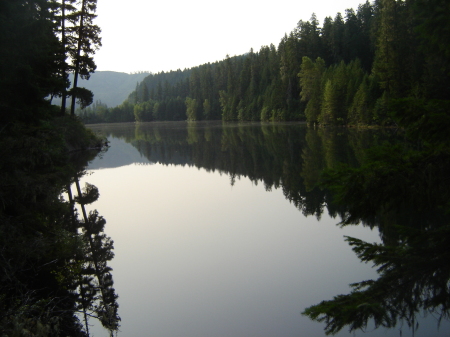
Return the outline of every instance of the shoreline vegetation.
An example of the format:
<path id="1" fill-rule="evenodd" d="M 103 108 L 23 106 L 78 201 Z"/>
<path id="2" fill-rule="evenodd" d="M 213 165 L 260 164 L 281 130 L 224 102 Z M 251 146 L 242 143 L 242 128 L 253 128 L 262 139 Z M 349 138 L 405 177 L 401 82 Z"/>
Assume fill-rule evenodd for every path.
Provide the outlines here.
<path id="1" fill-rule="evenodd" d="M 0 6 L 0 254 L 0 336 L 68 336 L 89 337 L 89 318 L 99 320 L 112 336 L 119 328 L 118 304 L 109 262 L 113 257 L 113 241 L 104 232 L 105 220 L 97 211 L 85 212 L 84 205 L 94 202 L 100 196 L 96 187 L 88 184 L 83 188 L 79 185 L 79 178 L 84 175 L 84 167 L 108 144 L 84 126 L 73 113 L 75 102 L 83 106 L 92 103 L 92 93 L 76 85 L 77 76 L 87 79 L 96 68 L 92 56 L 100 44 L 99 29 L 93 22 L 95 18 L 96 0 L 73 1 L 25 0 L 4 0 Z M 62 97 L 62 106 L 50 105 L 53 96 Z M 68 73 L 75 73 L 74 81 L 69 91 Z M 64 104 L 69 98 L 72 102 L 71 110 Z M 72 194 L 73 184 L 77 191 Z M 78 209 L 83 210 L 81 218 Z"/>
<path id="2" fill-rule="evenodd" d="M 78 118 L 74 118 L 67 116 L 63 117 L 59 117 L 52 121 L 57 131 L 65 136 L 63 140 L 68 153 L 93 150 L 96 151 L 102 151 L 106 150 L 108 146 L 108 142 L 106 139 L 95 134 L 81 122 Z"/>
<path id="3" fill-rule="evenodd" d="M 95 210 L 87 216 L 83 211 L 83 219 L 79 219 L 77 209 L 96 200 L 95 186 L 87 186 L 81 191 L 78 181 L 83 174 L 87 162 L 97 156 L 99 152 L 105 149 L 105 141 L 86 128 L 78 119 L 69 116 L 43 121 L 34 126 L 21 123 L 12 123 L 0 134 L 0 206 L 0 265 L 2 272 L 0 287 L 0 331 L 2 336 L 89 336 L 88 322 L 80 323 L 78 314 L 85 315 L 105 321 L 102 315 L 111 320 L 103 325 L 115 332 L 118 323 L 116 296 L 114 292 L 111 271 L 106 262 L 113 258 L 113 242 L 103 232 L 105 221 Z M 103 287 L 112 295 L 100 294 L 97 289 L 109 277 L 108 285 Z M 76 184 L 79 190 L 72 197 L 71 184 Z M 92 270 L 93 260 L 104 267 Z M 97 241 L 96 245 L 91 244 L 92 239 Z"/>

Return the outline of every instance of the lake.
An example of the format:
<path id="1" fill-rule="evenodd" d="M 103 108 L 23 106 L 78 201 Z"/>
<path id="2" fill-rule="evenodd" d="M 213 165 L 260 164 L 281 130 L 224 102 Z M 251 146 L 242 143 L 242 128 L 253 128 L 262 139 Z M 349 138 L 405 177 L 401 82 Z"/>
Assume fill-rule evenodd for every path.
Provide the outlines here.
<path id="1" fill-rule="evenodd" d="M 351 292 L 348 284 L 378 277 L 371 265 L 361 263 L 343 237 L 350 236 L 370 242 L 382 242 L 377 226 L 364 225 L 341 227 L 337 225 L 343 210 L 333 204 L 330 193 L 315 186 L 323 169 L 336 167 L 341 161 L 357 167 L 364 159 L 363 149 L 397 137 L 394 131 L 331 129 L 314 129 L 300 123 L 277 124 L 204 122 L 161 122 L 136 124 L 90 125 L 91 129 L 108 137 L 111 147 L 87 165 L 87 175 L 81 180 L 98 186 L 100 197 L 89 209 L 97 209 L 107 220 L 105 231 L 114 241 L 115 258 L 111 261 L 121 320 L 120 336 L 188 337 L 324 337 L 324 324 L 314 322 L 301 314 L 305 308 L 337 295 Z M 336 336 L 412 336 L 413 332 L 405 324 L 393 330 L 382 329 L 350 332 L 344 329 Z M 436 319 L 428 315 L 413 336 L 449 336 L 449 324 L 444 321 L 438 331 Z M 94 325 L 93 336 L 108 336 L 108 332 Z"/>

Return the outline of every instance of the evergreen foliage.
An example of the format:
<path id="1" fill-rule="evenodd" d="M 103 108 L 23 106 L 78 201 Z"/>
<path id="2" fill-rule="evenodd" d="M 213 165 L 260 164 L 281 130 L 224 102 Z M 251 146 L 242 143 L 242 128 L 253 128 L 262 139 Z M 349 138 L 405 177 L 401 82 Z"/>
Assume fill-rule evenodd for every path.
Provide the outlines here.
<path id="1" fill-rule="evenodd" d="M 435 6 L 424 0 L 381 0 L 360 4 L 357 9 L 346 9 L 344 15 L 338 12 L 333 18 L 326 17 L 321 27 L 314 13 L 309 21 L 300 21 L 295 29 L 281 39 L 277 47 L 272 45 L 239 56 L 227 57 L 221 61 L 205 64 L 189 69 L 151 74 L 142 81 L 121 106 L 103 111 L 92 109 L 82 112 L 83 120 L 91 122 L 98 121 L 202 120 L 279 121 L 284 120 L 335 125 L 394 125 L 388 106 L 393 99 L 405 97 L 434 98 L 444 99 L 448 82 L 448 63 L 445 58 L 448 48 L 444 37 L 448 32 L 433 25 L 433 17 L 445 27 L 444 18 L 448 5 L 435 0 Z M 135 119 L 128 113 L 129 105 L 140 105 L 148 101 L 158 110 Z"/>
<path id="2" fill-rule="evenodd" d="M 78 11 L 72 14 L 73 25 L 71 31 L 75 43 L 76 40 L 76 47 L 72 48 L 69 44 L 68 53 L 72 61 L 71 67 L 74 73 L 72 89 L 69 92 L 72 98 L 71 107 L 71 116 L 75 115 L 75 101 L 79 97 L 82 109 L 93 102 L 92 98 L 88 100 L 84 98 L 90 90 L 84 89 L 80 91 L 78 87 L 78 76 L 85 79 L 89 79 L 91 73 L 95 71 L 96 67 L 92 56 L 101 44 L 101 38 L 99 37 L 100 29 L 98 26 L 93 24 L 93 20 L 97 17 L 95 13 L 97 4 L 97 0 L 81 0 L 80 6 Z"/>

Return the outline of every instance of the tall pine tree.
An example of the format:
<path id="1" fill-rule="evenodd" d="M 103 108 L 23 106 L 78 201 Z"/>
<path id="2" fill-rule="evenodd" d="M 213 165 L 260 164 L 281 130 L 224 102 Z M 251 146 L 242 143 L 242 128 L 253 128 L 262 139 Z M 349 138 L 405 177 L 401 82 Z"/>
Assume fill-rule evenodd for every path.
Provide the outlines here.
<path id="1" fill-rule="evenodd" d="M 72 88 L 70 92 L 72 97 L 71 108 L 71 115 L 75 115 L 75 104 L 77 97 L 82 107 L 92 103 L 93 97 L 92 92 L 86 89 L 78 87 L 78 76 L 84 79 L 89 79 L 91 73 L 95 72 L 96 66 L 92 56 L 101 45 L 101 39 L 99 35 L 101 31 L 97 25 L 93 24 L 93 20 L 97 17 L 96 13 L 97 4 L 97 0 L 81 0 L 79 11 L 74 13 L 78 19 L 78 26 L 74 27 L 74 31 L 77 42 L 77 46 L 76 50 L 70 50 L 69 52 L 72 59 L 72 64 L 74 71 L 74 78 Z"/>

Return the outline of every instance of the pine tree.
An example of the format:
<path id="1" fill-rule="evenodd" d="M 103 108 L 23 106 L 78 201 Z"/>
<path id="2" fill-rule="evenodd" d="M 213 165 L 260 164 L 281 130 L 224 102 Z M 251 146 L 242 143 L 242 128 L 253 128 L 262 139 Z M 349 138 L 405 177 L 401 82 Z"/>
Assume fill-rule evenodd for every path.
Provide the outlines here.
<path id="1" fill-rule="evenodd" d="M 300 81 L 301 93 L 300 91 L 301 100 L 307 102 L 305 114 L 308 123 L 313 123 L 317 122 L 321 110 L 322 96 L 322 77 L 325 70 L 325 61 L 319 57 L 314 63 L 309 57 L 303 57 L 300 73 L 297 75 L 300 77 Z"/>
<path id="2" fill-rule="evenodd" d="M 367 125 L 372 123 L 371 112 L 371 104 L 369 86 L 368 84 L 369 80 L 368 76 L 366 75 L 360 85 L 353 99 L 352 105 L 349 109 L 349 113 L 348 122 L 351 124 L 363 124 Z"/>
<path id="3" fill-rule="evenodd" d="M 345 25 L 341 13 L 337 13 L 333 22 L 331 30 L 331 50 L 332 60 L 335 65 L 344 59 L 344 33 Z"/>
<path id="4" fill-rule="evenodd" d="M 76 17 L 73 13 L 76 11 L 76 7 L 74 5 L 76 0 L 62 0 L 59 4 L 59 31 L 61 38 L 61 47 L 63 51 L 64 59 L 61 65 L 61 77 L 64 82 L 64 86 L 61 93 L 61 115 L 64 115 L 66 111 L 67 89 L 69 85 L 68 73 L 71 71 L 71 67 L 67 63 L 67 58 L 69 54 L 73 53 L 76 47 L 76 40 L 73 34 L 74 33 L 73 29 L 76 24 Z"/>
<path id="5" fill-rule="evenodd" d="M 89 105 L 93 101 L 92 92 L 86 89 L 78 87 L 78 76 L 84 79 L 89 79 L 91 73 L 95 72 L 96 66 L 92 57 L 92 56 L 101 45 L 101 39 L 99 35 L 101 31 L 99 27 L 93 24 L 93 20 L 97 17 L 95 13 L 97 5 L 97 0 L 81 0 L 81 6 L 78 12 L 74 13 L 78 20 L 78 26 L 74 27 L 74 32 L 77 42 L 77 49 L 69 52 L 72 59 L 72 64 L 74 71 L 74 76 L 73 85 L 70 93 L 72 97 L 71 111 L 71 115 L 75 115 L 75 102 L 77 98 L 83 107 Z"/>
<path id="6" fill-rule="evenodd" d="M 324 89 L 322 109 L 319 119 L 320 122 L 326 124 L 345 124 L 347 117 L 347 106 L 346 104 L 348 79 L 348 72 L 347 67 L 342 60 L 339 65 L 329 68 L 325 76 L 326 81 Z"/>

